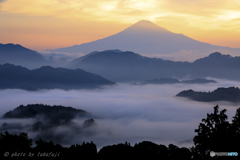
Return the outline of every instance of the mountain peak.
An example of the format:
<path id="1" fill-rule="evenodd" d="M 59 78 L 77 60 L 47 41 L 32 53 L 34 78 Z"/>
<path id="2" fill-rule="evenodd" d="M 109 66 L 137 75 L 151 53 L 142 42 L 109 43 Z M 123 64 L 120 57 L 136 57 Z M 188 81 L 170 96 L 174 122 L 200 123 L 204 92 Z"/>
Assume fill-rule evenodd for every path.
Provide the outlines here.
<path id="1" fill-rule="evenodd" d="M 13 48 L 18 49 L 23 49 L 30 50 L 24 47 L 19 44 L 15 44 L 11 43 L 4 44 L 0 43 L 1 50 L 2 49 L 4 48 L 2 47 L 13 49 Z"/>
<path id="2" fill-rule="evenodd" d="M 219 52 L 213 52 L 215 53 L 211 53 L 209 56 L 209 57 L 213 57 L 214 58 L 224 56 Z"/>
<path id="3" fill-rule="evenodd" d="M 158 31 L 156 32 L 168 33 L 172 33 L 166 29 L 159 26 L 155 24 L 150 21 L 146 20 L 141 20 L 137 22 L 131 26 L 126 29 L 126 31 L 132 31 L 130 32 L 137 31 L 144 32 L 149 31 L 154 32 Z"/>
<path id="4" fill-rule="evenodd" d="M 215 52 L 213 53 L 212 53 L 207 57 L 215 59 L 219 58 L 217 59 L 222 58 L 223 59 L 228 58 L 232 58 L 232 56 L 228 55 L 224 55 L 219 52 Z"/>
<path id="5" fill-rule="evenodd" d="M 134 24 L 148 24 L 155 25 L 155 24 L 148 20 L 141 20 L 136 23 Z"/>

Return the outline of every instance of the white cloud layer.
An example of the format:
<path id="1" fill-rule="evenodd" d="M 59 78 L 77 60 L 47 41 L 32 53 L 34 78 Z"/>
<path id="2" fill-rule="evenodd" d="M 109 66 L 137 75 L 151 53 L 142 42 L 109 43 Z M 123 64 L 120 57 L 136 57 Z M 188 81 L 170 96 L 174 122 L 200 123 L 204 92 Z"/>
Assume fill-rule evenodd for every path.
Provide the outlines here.
<path id="1" fill-rule="evenodd" d="M 193 101 L 183 98 L 175 97 L 176 94 L 183 90 L 192 89 L 198 91 L 212 91 L 219 87 L 240 86 L 240 82 L 229 81 L 214 79 L 220 82 L 216 84 L 196 85 L 177 84 L 175 85 L 148 85 L 140 86 L 124 84 L 120 84 L 116 86 L 103 89 L 89 90 L 73 90 L 69 91 L 57 90 L 44 90 L 36 92 L 31 92 L 19 90 L 0 90 L 1 104 L 0 117 L 6 112 L 13 109 L 22 104 L 25 105 L 39 103 L 51 105 L 58 105 L 69 106 L 90 112 L 100 118 L 95 118 L 98 125 L 94 128 L 90 128 L 86 131 L 80 134 L 75 134 L 73 139 L 71 133 L 67 128 L 56 128 L 52 134 L 60 134 L 65 133 L 66 142 L 73 144 L 93 141 L 99 149 L 104 146 L 120 143 L 127 141 L 133 144 L 146 140 L 159 144 L 163 144 L 167 145 L 171 143 L 180 146 L 189 147 L 193 145 L 194 129 L 196 130 L 203 117 L 204 119 L 208 113 L 213 113 L 213 107 L 218 104 L 220 106 L 220 110 L 227 109 L 227 113 L 230 121 L 235 114 L 238 105 L 225 102 L 216 102 L 206 103 Z M 74 119 L 75 122 L 82 124 L 84 119 Z M 29 133 L 30 137 L 34 137 L 37 133 Z M 0 124 L 4 122 L 4 120 L 0 120 Z M 26 120 L 21 122 L 26 124 Z"/>

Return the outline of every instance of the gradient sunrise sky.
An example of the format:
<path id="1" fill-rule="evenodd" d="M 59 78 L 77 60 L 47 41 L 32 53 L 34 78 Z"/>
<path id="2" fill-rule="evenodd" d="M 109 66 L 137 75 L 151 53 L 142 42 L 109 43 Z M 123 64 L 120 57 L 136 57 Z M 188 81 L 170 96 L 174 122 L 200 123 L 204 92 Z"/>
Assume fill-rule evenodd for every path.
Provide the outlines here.
<path id="1" fill-rule="evenodd" d="M 0 43 L 11 43 L 20 44 L 31 49 L 40 50 L 60 48 L 88 42 L 106 37 L 117 33 L 121 31 L 140 20 L 148 20 L 175 33 L 181 33 L 194 39 L 216 45 L 227 46 L 235 48 L 240 48 L 240 0 L 0 0 Z"/>

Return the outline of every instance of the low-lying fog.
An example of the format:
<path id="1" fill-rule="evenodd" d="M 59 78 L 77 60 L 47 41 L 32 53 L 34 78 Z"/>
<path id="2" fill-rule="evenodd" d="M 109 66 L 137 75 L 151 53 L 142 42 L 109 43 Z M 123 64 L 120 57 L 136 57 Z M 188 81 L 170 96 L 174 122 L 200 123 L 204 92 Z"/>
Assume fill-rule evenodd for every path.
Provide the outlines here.
<path id="1" fill-rule="evenodd" d="M 194 84 L 156 85 L 139 85 L 119 84 L 115 86 L 102 89 L 90 90 L 73 90 L 69 91 L 59 90 L 45 90 L 34 92 L 19 90 L 0 90 L 1 104 L 0 117 L 6 112 L 12 110 L 20 105 L 34 104 L 39 103 L 51 105 L 58 105 L 69 106 L 87 111 L 93 114 L 98 125 L 90 129 L 84 134 L 74 134 L 66 128 L 59 128 L 50 134 L 66 133 L 65 135 L 68 143 L 62 145 L 78 144 L 82 144 L 83 141 L 88 142 L 93 141 L 99 149 L 104 146 L 113 144 L 129 142 L 133 145 L 142 141 L 151 141 L 155 143 L 167 145 L 171 143 L 180 146 L 189 147 L 193 145 L 193 138 L 195 134 L 194 130 L 198 128 L 199 123 L 201 122 L 202 118 L 206 118 L 207 113 L 213 113 L 213 107 L 218 104 L 221 110 L 225 108 L 227 111 L 228 119 L 231 121 L 239 105 L 226 102 L 215 102 L 207 103 L 194 101 L 174 96 L 181 91 L 191 89 L 198 91 L 212 91 L 220 87 L 240 86 L 240 82 L 229 81 L 214 79 L 219 83 L 192 85 Z M 82 124 L 85 119 L 74 119 L 75 122 Z M 17 122 L 28 123 L 32 123 L 30 119 Z M 34 138 L 37 133 L 29 133 L 30 138 Z M 7 120 L 1 119 L 0 125 Z"/>

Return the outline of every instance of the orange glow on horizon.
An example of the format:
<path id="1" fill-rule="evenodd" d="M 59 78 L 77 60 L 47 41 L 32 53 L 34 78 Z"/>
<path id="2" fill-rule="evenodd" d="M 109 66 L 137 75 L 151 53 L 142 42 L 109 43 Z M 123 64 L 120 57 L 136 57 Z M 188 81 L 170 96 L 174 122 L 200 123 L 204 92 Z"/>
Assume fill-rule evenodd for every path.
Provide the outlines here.
<path id="1" fill-rule="evenodd" d="M 181 3 L 177 0 L 112 0 L 101 0 L 97 1 L 89 0 L 54 0 L 50 1 L 46 0 L 8 0 L 0 3 L 0 43 L 17 43 L 34 50 L 41 50 L 59 48 L 90 42 L 99 39 L 104 38 L 117 33 L 121 31 L 142 19 L 149 20 L 158 25 L 166 29 L 175 33 L 180 33 L 199 41 L 222 46 L 226 46 L 236 48 L 240 48 L 240 2 L 237 0 L 202 0 L 200 1 L 182 0 Z"/>

